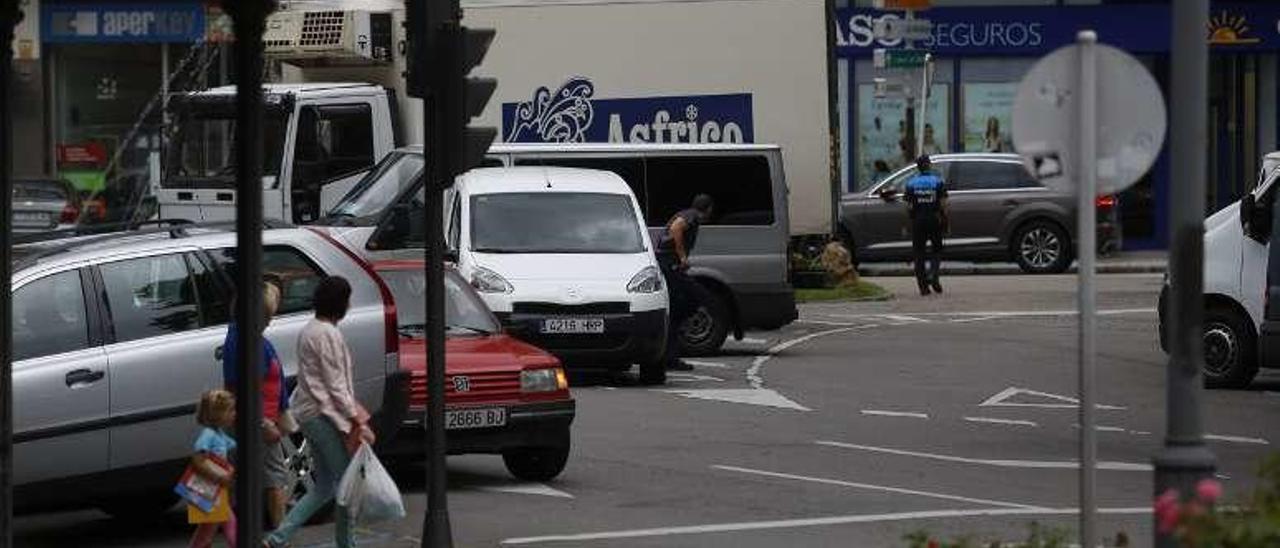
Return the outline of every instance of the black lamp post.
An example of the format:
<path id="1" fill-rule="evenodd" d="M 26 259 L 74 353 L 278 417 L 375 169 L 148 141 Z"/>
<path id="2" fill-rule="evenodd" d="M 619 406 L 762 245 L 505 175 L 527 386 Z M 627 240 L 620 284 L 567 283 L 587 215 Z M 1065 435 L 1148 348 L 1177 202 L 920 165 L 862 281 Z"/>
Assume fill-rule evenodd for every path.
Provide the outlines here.
<path id="1" fill-rule="evenodd" d="M 259 546 L 262 532 L 264 479 L 262 466 L 252 464 L 262 462 L 263 442 L 261 435 L 262 408 L 260 363 L 262 355 L 262 245 L 263 207 L 262 179 L 263 39 L 266 17 L 274 8 L 274 0 L 229 0 L 224 6 L 233 21 L 235 37 L 234 56 L 236 75 L 236 203 L 237 269 L 235 282 L 237 291 L 235 316 L 240 337 L 236 359 L 240 368 L 236 382 L 237 404 L 238 460 L 243 464 L 236 469 L 237 537 L 241 546 Z"/>
<path id="2" fill-rule="evenodd" d="M 12 207 L 11 175 L 12 167 L 12 101 L 11 90 L 14 29 L 23 16 L 18 8 L 18 0 L 0 0 L 0 217 L 0 304 L 0 548 L 8 548 L 13 545 L 12 528 L 13 504 L 13 453 L 12 376 L 11 251 L 13 243 L 10 222 Z"/>

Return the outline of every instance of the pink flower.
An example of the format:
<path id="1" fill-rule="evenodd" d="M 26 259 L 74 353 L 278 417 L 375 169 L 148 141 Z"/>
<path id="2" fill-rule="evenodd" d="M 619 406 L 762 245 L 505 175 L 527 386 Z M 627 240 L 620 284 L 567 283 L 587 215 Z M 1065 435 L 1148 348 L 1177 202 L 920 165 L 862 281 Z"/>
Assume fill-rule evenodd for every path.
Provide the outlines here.
<path id="1" fill-rule="evenodd" d="M 1197 497 L 1205 503 L 1212 504 L 1222 497 L 1223 490 L 1221 485 L 1217 480 L 1206 478 L 1197 483 L 1196 489 Z"/>
<path id="2" fill-rule="evenodd" d="M 1180 517 L 1179 496 L 1176 490 L 1170 489 L 1159 496 L 1156 500 L 1154 506 L 1154 512 L 1157 518 L 1158 531 L 1162 534 L 1168 534 L 1174 532 L 1178 524 Z"/>

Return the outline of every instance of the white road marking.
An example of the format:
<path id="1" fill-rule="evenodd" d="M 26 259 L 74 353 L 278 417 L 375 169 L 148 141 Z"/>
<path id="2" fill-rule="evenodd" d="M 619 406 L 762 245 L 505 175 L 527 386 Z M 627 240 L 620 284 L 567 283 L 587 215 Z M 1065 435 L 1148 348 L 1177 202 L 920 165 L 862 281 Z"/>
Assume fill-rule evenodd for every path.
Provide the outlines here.
<path id="1" fill-rule="evenodd" d="M 531 482 L 512 485 L 496 486 L 485 486 L 477 488 L 483 491 L 517 494 L 534 495 L 573 499 L 574 497 L 572 494 L 559 490 L 542 483 Z"/>
<path id="2" fill-rule="evenodd" d="M 981 459 L 912 451 L 831 441 L 819 440 L 815 444 L 831 447 L 856 450 L 950 462 L 1008 468 L 1047 469 L 1078 469 L 1080 464 L 1076 461 L 1053 461 L 1031 460 L 995 459 Z M 1115 471 L 1146 472 L 1154 470 L 1149 464 L 1108 461 L 1099 461 L 1098 470 Z"/>
<path id="3" fill-rule="evenodd" d="M 948 321 L 952 323 L 966 323 L 984 321 L 990 320 L 998 318 L 998 316 L 976 316 L 978 317 L 958 318 L 954 318 Z"/>
<path id="4" fill-rule="evenodd" d="M 990 397 L 977 405 L 981 407 L 1001 406 L 1006 407 L 1029 407 L 1074 409 L 1079 408 L 1079 400 L 1072 397 L 1015 387 L 1009 387 Z M 1019 395 L 1028 395 L 1054 401 L 1058 403 L 1039 403 L 1009 402 L 1008 400 Z M 1112 410 L 1125 410 L 1126 407 L 1113 405 L 1095 404 L 1095 409 Z"/>
<path id="5" fill-rule="evenodd" d="M 733 466 L 713 465 L 714 469 L 785 479 L 885 492 L 914 495 L 933 498 L 1011 508 L 1028 509 L 1043 509 L 1043 507 L 988 499 L 975 498 L 941 493 L 869 484 L 775 472 Z"/>
<path id="6" fill-rule="evenodd" d="M 1204 439 L 1209 440 L 1227 442 L 1252 444 L 1263 445 L 1269 445 L 1269 441 L 1261 438 L 1223 435 L 1209 434 L 1205 434 Z"/>
<path id="7" fill-rule="evenodd" d="M 1152 433 L 1148 431 L 1134 430 L 1130 430 L 1129 433 L 1133 435 L 1138 435 L 1142 436 L 1149 435 Z"/>
<path id="8" fill-rule="evenodd" d="M 1077 310 L 1022 310 L 1020 311 L 964 311 L 942 312 L 912 312 L 910 316 L 905 316 L 919 319 L 933 317 L 989 317 L 994 318 L 1029 317 L 1067 317 L 1079 315 Z M 1157 314 L 1157 308 L 1129 308 L 1127 309 L 1114 309 L 1098 310 L 1097 315 L 1102 316 L 1153 314 Z M 829 313 L 824 315 L 837 318 L 848 319 L 876 319 L 889 317 L 883 314 L 851 314 Z"/>
<path id="9" fill-rule="evenodd" d="M 768 349 L 764 355 L 755 358 L 746 373 L 749 384 L 754 388 L 762 388 L 763 380 L 759 373 L 763 365 L 779 353 L 796 345 L 801 344 L 820 337 L 862 329 L 877 327 L 879 324 L 868 324 L 858 326 L 832 329 L 816 332 L 780 343 Z"/>
<path id="10" fill-rule="evenodd" d="M 768 344 L 768 341 L 765 339 L 746 337 L 740 340 L 740 342 L 748 344 L 752 344 L 759 345 Z"/>
<path id="11" fill-rule="evenodd" d="M 727 364 L 719 362 L 714 362 L 695 360 L 684 360 L 687 364 L 699 367 L 724 368 L 728 368 L 731 367 Z"/>
<path id="12" fill-rule="evenodd" d="M 801 411 L 810 411 L 812 410 L 787 398 L 774 390 L 761 388 L 747 388 L 745 389 L 693 389 L 685 390 L 679 389 L 662 391 L 688 398 L 762 406 Z"/>
<path id="13" fill-rule="evenodd" d="M 973 417 L 967 416 L 962 419 L 969 422 L 981 423 L 996 424 L 1037 427 L 1039 426 L 1037 422 L 1025 420 L 1006 419 L 986 417 Z"/>
<path id="14" fill-rule="evenodd" d="M 895 323 L 889 325 L 903 325 L 915 323 L 926 323 L 930 321 L 913 316 L 905 315 L 895 315 L 885 314 L 880 317 Z"/>
<path id="15" fill-rule="evenodd" d="M 861 411 L 861 415 L 894 417 L 904 417 L 913 418 L 928 419 L 928 415 L 925 413 L 891 411 L 883 410 L 863 409 Z"/>
<path id="16" fill-rule="evenodd" d="M 1117 432 L 1122 433 L 1126 432 L 1126 429 L 1122 427 L 1108 426 L 1095 425 L 1095 431 L 1102 432 Z M 1080 429 L 1082 425 L 1076 423 L 1071 426 L 1076 429 Z"/>
<path id="17" fill-rule="evenodd" d="M 723 382 L 725 379 L 713 376 L 696 374 L 668 372 L 668 379 L 680 382 L 700 382 L 704 381 Z"/>
<path id="18" fill-rule="evenodd" d="M 634 538 L 640 538 L 766 530 L 792 529 L 854 524 L 895 522 L 921 520 L 950 520 L 960 518 L 1002 517 L 1009 516 L 1051 516 L 1079 514 L 1079 508 L 1037 508 L 1031 509 L 1009 508 L 990 508 L 986 509 L 961 509 L 869 514 L 862 514 L 781 520 L 774 520 L 667 527 L 514 538 L 502 540 L 500 545 L 522 545 L 561 542 L 582 542 Z M 1099 515 L 1130 515 L 1145 516 L 1151 513 L 1151 507 L 1098 508 Z"/>
<path id="19" fill-rule="evenodd" d="M 838 322 L 821 320 L 811 319 L 796 319 L 795 323 L 831 326 L 852 327 L 856 325 L 856 324 L 845 322 Z"/>

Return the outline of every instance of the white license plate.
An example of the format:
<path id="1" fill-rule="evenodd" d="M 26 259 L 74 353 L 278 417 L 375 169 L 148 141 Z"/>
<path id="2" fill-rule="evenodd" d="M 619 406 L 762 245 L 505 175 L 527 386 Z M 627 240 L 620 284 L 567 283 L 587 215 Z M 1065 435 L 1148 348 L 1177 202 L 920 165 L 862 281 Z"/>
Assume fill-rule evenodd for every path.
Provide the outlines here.
<path id="1" fill-rule="evenodd" d="M 14 212 L 13 215 L 14 222 L 26 224 L 47 224 L 49 221 L 49 214 L 38 212 Z"/>
<path id="2" fill-rule="evenodd" d="M 543 320 L 541 328 L 541 332 L 547 334 L 593 334 L 604 333 L 605 329 L 605 323 L 603 318 L 553 318 Z"/>
<path id="3" fill-rule="evenodd" d="M 451 410 L 446 411 L 445 426 L 447 430 L 455 430 L 505 426 L 507 418 L 507 409 L 502 407 L 488 407 L 486 408 L 475 408 Z"/>

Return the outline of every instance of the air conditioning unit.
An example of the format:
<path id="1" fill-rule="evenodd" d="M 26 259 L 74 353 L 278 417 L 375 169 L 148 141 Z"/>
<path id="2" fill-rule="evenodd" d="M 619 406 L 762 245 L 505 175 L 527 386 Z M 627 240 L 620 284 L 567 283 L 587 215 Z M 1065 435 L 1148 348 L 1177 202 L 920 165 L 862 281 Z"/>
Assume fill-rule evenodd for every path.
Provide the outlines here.
<path id="1" fill-rule="evenodd" d="M 264 52 L 267 57 L 303 66 L 389 64 L 393 59 L 393 22 L 391 13 L 356 10 L 329 10 L 325 11 L 278 11 L 268 17 L 264 37 Z"/>

